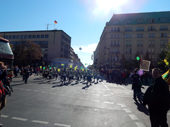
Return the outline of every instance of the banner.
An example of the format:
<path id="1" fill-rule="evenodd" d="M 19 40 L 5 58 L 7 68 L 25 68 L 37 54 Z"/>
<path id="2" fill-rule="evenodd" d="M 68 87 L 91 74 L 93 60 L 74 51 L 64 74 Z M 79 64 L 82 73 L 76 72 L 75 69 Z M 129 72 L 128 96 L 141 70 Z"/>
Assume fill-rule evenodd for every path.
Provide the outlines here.
<path id="1" fill-rule="evenodd" d="M 145 71 L 149 71 L 151 61 L 146 60 L 142 60 L 142 62 L 140 62 L 140 69 Z"/>

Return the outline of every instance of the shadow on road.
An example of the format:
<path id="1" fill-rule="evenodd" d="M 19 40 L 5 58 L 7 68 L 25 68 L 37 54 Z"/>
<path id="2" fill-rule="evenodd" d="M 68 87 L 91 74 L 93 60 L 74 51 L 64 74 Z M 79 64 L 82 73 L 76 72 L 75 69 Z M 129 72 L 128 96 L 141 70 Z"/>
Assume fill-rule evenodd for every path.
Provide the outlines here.
<path id="1" fill-rule="evenodd" d="M 144 114 L 149 115 L 149 113 L 148 109 L 144 106 L 143 107 L 142 103 L 140 103 L 137 101 L 135 101 L 136 106 L 137 104 L 137 109 L 141 112 L 146 113 Z"/>
<path id="2" fill-rule="evenodd" d="M 82 89 L 85 89 L 89 87 L 90 86 L 86 86 L 82 87 Z"/>
<path id="3" fill-rule="evenodd" d="M 25 85 L 25 83 L 20 83 L 22 84 L 17 84 L 11 85 L 12 87 L 21 85 Z"/>

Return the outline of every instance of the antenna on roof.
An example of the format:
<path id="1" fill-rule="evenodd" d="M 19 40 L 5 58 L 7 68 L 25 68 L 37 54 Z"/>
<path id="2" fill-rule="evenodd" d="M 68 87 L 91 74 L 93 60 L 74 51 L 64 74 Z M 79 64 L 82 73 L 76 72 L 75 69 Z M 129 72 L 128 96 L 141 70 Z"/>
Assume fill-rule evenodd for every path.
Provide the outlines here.
<path id="1" fill-rule="evenodd" d="M 48 26 L 53 24 L 46 24 L 47 28 L 48 31 Z"/>

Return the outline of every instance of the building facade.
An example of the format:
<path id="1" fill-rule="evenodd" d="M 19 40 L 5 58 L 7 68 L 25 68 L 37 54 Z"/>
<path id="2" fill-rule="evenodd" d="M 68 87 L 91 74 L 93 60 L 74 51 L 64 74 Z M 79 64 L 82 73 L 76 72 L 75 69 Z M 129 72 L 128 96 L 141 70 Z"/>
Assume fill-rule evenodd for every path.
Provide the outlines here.
<path id="1" fill-rule="evenodd" d="M 14 45 L 20 43 L 30 41 L 40 45 L 40 46 L 42 50 L 42 60 L 43 64 L 47 65 L 51 65 L 56 66 L 56 64 L 60 64 L 63 63 L 68 64 L 72 62 L 73 62 L 73 53 L 71 52 L 74 52 L 72 48 L 71 47 L 71 37 L 62 30 L 42 30 L 40 31 L 20 31 L 4 32 L 0 32 L 0 35 L 5 38 L 9 40 L 11 45 L 12 44 Z"/>
<path id="2" fill-rule="evenodd" d="M 147 53 L 148 55 L 149 53 L 149 59 L 152 63 L 156 64 L 158 55 L 161 53 L 162 49 L 166 49 L 166 45 L 168 42 L 169 37 L 170 33 L 170 11 L 166 12 L 162 12 L 140 13 L 118 14 L 114 14 L 111 18 L 109 22 L 107 22 L 105 27 L 100 38 L 100 41 L 97 48 L 96 49 L 96 53 L 99 47 L 98 57 L 97 68 L 104 67 L 108 68 L 112 68 L 121 67 L 121 60 L 123 54 L 127 60 L 130 61 L 136 58 L 136 54 L 144 59 L 145 59 Z"/>

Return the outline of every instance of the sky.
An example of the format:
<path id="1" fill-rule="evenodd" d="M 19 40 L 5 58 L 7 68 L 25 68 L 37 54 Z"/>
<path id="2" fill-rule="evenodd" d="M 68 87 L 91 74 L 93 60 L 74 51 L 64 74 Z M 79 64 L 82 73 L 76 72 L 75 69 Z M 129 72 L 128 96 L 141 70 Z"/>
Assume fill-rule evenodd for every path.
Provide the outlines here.
<path id="1" fill-rule="evenodd" d="M 0 32 L 7 31 L 22 31 L 43 30 L 47 30 L 46 24 L 51 24 L 49 26 L 49 30 L 57 29 L 62 30 L 68 34 L 71 38 L 71 46 L 74 50 L 74 51 L 79 57 L 82 63 L 89 65 L 93 64 L 93 60 L 91 60 L 91 56 L 95 50 L 100 40 L 100 37 L 104 28 L 106 24 L 111 18 L 113 14 L 134 13 L 145 12 L 166 11 L 170 11 L 169 7 L 170 3 L 170 0 L 139 0 L 141 1 L 135 0 L 0 0 L 0 6 L 1 4 L 0 10 L 1 14 L 0 23 Z M 58 22 L 54 27 L 54 19 Z M 78 50 L 81 46 L 82 50 Z"/>

